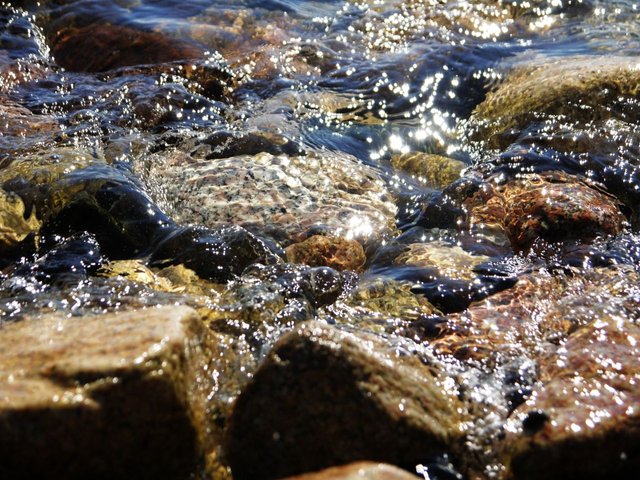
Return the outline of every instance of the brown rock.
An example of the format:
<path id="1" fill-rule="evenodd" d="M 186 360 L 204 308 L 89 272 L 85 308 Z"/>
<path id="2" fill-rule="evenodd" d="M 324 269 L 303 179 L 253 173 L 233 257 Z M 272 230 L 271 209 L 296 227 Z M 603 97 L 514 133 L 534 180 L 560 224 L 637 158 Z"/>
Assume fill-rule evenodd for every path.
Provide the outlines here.
<path id="1" fill-rule="evenodd" d="M 394 167 L 415 176 L 426 184 L 435 188 L 442 189 L 448 186 L 460 177 L 461 173 L 465 166 L 463 162 L 439 155 L 419 152 L 412 152 L 392 157 L 391 162 Z"/>
<path id="2" fill-rule="evenodd" d="M 196 58 L 202 55 L 201 50 L 192 45 L 169 38 L 159 33 L 137 30 L 129 27 L 114 25 L 102 24 L 76 28 L 65 28 L 58 32 L 52 40 L 52 52 L 58 64 L 71 71 L 101 72 L 127 66 L 168 62 L 191 58 Z"/>
<path id="3" fill-rule="evenodd" d="M 455 384 L 446 378 L 435 363 L 426 365 L 412 355 L 401 355 L 381 339 L 372 335 L 347 333 L 321 323 L 305 323 L 279 340 L 236 402 L 227 430 L 224 449 L 235 478 L 276 478 L 311 471 L 366 458 L 412 468 L 425 458 L 444 451 L 459 450 L 464 441 L 463 425 L 464 411 L 456 396 Z"/>
<path id="4" fill-rule="evenodd" d="M 360 271 L 364 265 L 366 258 L 363 248 L 359 242 L 343 238 L 330 237 L 318 235 L 314 235 L 303 241 L 289 246 L 286 250 L 287 260 L 292 263 L 303 264 L 311 266 L 325 266 L 333 268 L 337 270 L 349 270 Z"/>
<path id="5" fill-rule="evenodd" d="M 351 464 L 330 468 L 317 472 L 309 473 L 293 477 L 290 477 L 286 480 L 415 480 L 416 476 L 410 474 L 406 471 L 400 469 L 394 466 L 380 463 L 368 462 L 357 462 Z"/>
<path id="6" fill-rule="evenodd" d="M 28 235 L 36 233 L 41 228 L 41 222 L 37 219 L 34 210 L 26 217 L 25 206 L 22 200 L 19 196 L 12 193 L 8 193 L 0 188 L 0 253 L 4 253 L 25 239 Z"/>
<path id="7" fill-rule="evenodd" d="M 540 374 L 542 385 L 534 391 L 529 400 L 516 410 L 507 424 L 508 435 L 503 448 L 509 478 L 527 479 L 542 478 L 558 479 L 575 478 L 634 478 L 640 467 L 640 326 L 616 315 L 609 315 L 605 312 L 594 322 L 571 335 L 561 348 L 541 361 Z"/>
<path id="8" fill-rule="evenodd" d="M 464 202 L 469 211 L 469 222 L 472 227 L 496 229 L 505 233 L 510 240 L 513 248 L 517 250 L 527 249 L 538 237 L 553 241 L 575 238 L 590 240 L 599 234 L 615 234 L 621 231 L 626 221 L 619 208 L 616 200 L 597 185 L 570 175 L 554 172 L 538 175 L 531 175 L 511 181 L 502 185 L 495 185 L 488 183 L 471 197 Z"/>
<path id="9" fill-rule="evenodd" d="M 193 310 L 183 307 L 164 307 L 125 313 L 76 318 L 55 315 L 28 319 L 0 328 L 0 456 L 0 478 L 86 478 L 89 471 L 91 478 L 186 478 L 194 471 L 207 442 L 208 427 L 205 417 L 206 398 L 214 386 L 208 366 L 212 344 L 209 334 Z"/>

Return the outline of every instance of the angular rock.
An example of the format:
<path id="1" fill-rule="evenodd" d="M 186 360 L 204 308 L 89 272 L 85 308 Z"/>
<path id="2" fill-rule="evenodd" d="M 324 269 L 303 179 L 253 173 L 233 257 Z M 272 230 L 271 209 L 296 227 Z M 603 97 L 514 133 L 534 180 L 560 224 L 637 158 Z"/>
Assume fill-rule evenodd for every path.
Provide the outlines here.
<path id="1" fill-rule="evenodd" d="M 414 480 L 418 477 L 391 465 L 372 462 L 357 462 L 350 464 L 326 469 L 318 472 L 308 473 L 293 477 L 289 477 L 285 480 Z"/>
<path id="2" fill-rule="evenodd" d="M 5 478 L 37 478 L 66 479 L 85 478 L 89 471 L 92 478 L 186 478 L 193 472 L 208 442 L 209 427 L 205 412 L 207 396 L 213 388 L 213 378 L 208 371 L 213 345 L 209 333 L 193 310 L 183 307 L 163 307 L 124 313 L 72 318 L 56 314 L 5 325 L 0 330 L 0 453 L 0 477 Z"/>
<path id="3" fill-rule="evenodd" d="M 289 246 L 286 250 L 287 258 L 291 263 L 305 264 L 311 266 L 327 266 L 341 271 L 346 270 L 360 271 L 365 264 L 366 258 L 363 248 L 359 242 L 342 238 L 336 238 L 319 235 L 314 235 L 303 241 Z"/>
<path id="4" fill-rule="evenodd" d="M 455 382 L 445 376 L 435 363 L 426 365 L 410 354 L 401 354 L 374 335 L 347 333 L 321 323 L 305 323 L 280 339 L 237 400 L 226 433 L 224 451 L 235 478 L 276 478 L 315 470 L 364 458 L 391 463 L 412 468 L 423 459 L 449 451 L 458 452 L 464 443 L 464 409 L 457 399 Z"/>
<path id="5" fill-rule="evenodd" d="M 508 478 L 526 479 L 543 478 L 558 479 L 634 478 L 640 466 L 640 327 L 635 323 L 605 311 L 590 324 L 572 334 L 558 351 L 542 359 L 540 369 L 541 385 L 533 391 L 530 398 L 516 410 L 506 425 L 507 437 L 502 448 Z"/>

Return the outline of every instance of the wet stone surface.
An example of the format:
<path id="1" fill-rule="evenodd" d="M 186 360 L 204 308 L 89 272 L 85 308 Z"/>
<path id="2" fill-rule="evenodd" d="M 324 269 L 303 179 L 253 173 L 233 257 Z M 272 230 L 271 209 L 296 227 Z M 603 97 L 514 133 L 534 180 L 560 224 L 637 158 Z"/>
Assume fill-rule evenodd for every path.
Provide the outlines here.
<path id="1" fill-rule="evenodd" d="M 0 423 L 1 477 L 186 478 L 198 480 L 245 478 L 405 478 L 415 473 L 432 479 L 631 478 L 638 468 L 638 277 L 640 270 L 640 138 L 638 92 L 639 12 L 629 0 L 441 1 L 185 1 L 25 0 L 0 3 L 0 381 Z"/>

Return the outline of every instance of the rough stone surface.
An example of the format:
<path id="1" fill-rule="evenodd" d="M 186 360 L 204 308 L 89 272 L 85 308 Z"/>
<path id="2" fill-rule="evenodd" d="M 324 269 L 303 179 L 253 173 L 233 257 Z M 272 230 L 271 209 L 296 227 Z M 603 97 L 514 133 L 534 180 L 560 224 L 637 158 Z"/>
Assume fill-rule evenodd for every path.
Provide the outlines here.
<path id="1" fill-rule="evenodd" d="M 212 344 L 208 333 L 193 310 L 183 307 L 164 307 L 125 313 L 73 318 L 56 315 L 26 319 L 0 328 L 0 451 L 0 477 L 5 478 L 85 478 L 89 471 L 92 478 L 186 478 L 194 469 L 206 445 L 207 423 L 205 416 L 206 397 L 214 384 L 207 371 Z"/>
<path id="2" fill-rule="evenodd" d="M 544 478 L 562 479 L 569 478 L 633 478 L 640 467 L 640 326 L 605 312 L 590 324 L 571 335 L 558 351 L 542 359 L 540 363 L 541 386 L 534 390 L 530 398 L 516 410 L 507 424 L 508 435 L 503 448 L 509 478 L 525 479 Z"/>
<path id="3" fill-rule="evenodd" d="M 325 266 L 340 270 L 349 270 L 360 271 L 364 265 L 366 258 L 363 248 L 357 241 L 340 238 L 335 238 L 318 235 L 314 235 L 302 242 L 291 245 L 286 249 L 287 259 L 292 263 L 306 264 L 312 266 Z"/>
<path id="4" fill-rule="evenodd" d="M 409 473 L 394 466 L 380 463 L 368 462 L 357 462 L 351 464 L 329 468 L 318 472 L 308 473 L 293 477 L 290 477 L 286 480 L 415 480 L 417 477 Z"/>
<path id="5" fill-rule="evenodd" d="M 504 234 L 510 239 L 512 247 L 517 250 L 527 249 L 538 238 L 554 241 L 575 238 L 589 241 L 599 234 L 615 234 L 621 231 L 626 221 L 615 199 L 599 187 L 579 178 L 559 172 L 550 172 L 540 175 L 529 175 L 498 186 L 488 182 L 464 203 L 469 211 L 469 223 L 471 227 L 486 229 L 496 229 Z"/>
<path id="6" fill-rule="evenodd" d="M 235 478 L 276 478 L 316 470 L 365 458 L 411 467 L 428 457 L 450 450 L 458 450 L 464 441 L 463 427 L 464 409 L 457 400 L 455 382 L 448 381 L 435 364 L 426 365 L 411 355 L 400 355 L 380 338 L 372 335 L 347 333 L 320 323 L 308 323 L 300 326 L 280 340 L 269 354 L 237 401 L 226 433 L 225 452 Z"/>

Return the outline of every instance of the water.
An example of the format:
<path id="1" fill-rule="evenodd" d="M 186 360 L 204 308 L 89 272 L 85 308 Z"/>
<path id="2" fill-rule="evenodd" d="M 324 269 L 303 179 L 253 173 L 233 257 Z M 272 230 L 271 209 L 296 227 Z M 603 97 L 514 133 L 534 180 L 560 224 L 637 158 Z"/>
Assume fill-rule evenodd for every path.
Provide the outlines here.
<path id="1" fill-rule="evenodd" d="M 442 334 L 446 317 L 461 322 L 471 303 L 502 293 L 506 299 L 518 280 L 542 272 L 555 278 L 580 309 L 580 289 L 571 276 L 595 275 L 597 287 L 590 298 L 603 302 L 609 285 L 593 269 L 626 264 L 610 284 L 631 279 L 638 266 L 640 108 L 633 68 L 621 75 L 614 66 L 635 63 L 640 50 L 640 5 L 632 1 L 564 0 L 259 1 L 29 0 L 0 2 L 0 184 L 20 197 L 26 219 L 34 210 L 42 227 L 5 251 L 0 263 L 0 311 L 5 322 L 54 310 L 76 315 L 179 302 L 207 311 L 221 332 L 234 336 L 249 355 L 259 358 L 282 332 L 301 320 L 314 318 L 424 343 Z M 515 247 L 501 230 L 486 225 L 476 228 L 462 219 L 477 207 L 469 201 L 478 192 L 549 170 L 566 176 L 552 182 L 587 185 L 621 209 L 626 221 L 621 228 L 587 234 L 568 232 Z M 505 416 L 528 398 L 537 373 L 513 380 L 514 357 L 533 365 L 541 352 L 520 341 L 474 363 L 471 370 L 455 365 L 487 421 L 474 432 L 480 450 L 486 450 L 492 415 Z M 357 274 L 283 266 L 284 248 L 318 231 L 360 240 L 368 259 Z M 462 163 L 464 179 L 447 188 L 397 168 L 400 155 L 414 153 L 444 156 Z M 150 266 L 163 278 L 173 278 L 173 287 L 114 275 L 114 262 L 133 259 Z M 636 321 L 638 292 L 632 287 L 615 293 L 614 313 L 629 321 Z M 610 75 L 590 87 L 570 84 L 581 74 L 588 75 L 593 65 Z M 552 317 L 555 311 L 539 293 L 524 310 Z M 210 283 L 175 278 L 175 264 L 184 264 Z M 481 455 L 489 476 L 502 470 L 492 452 Z M 564 341 L 565 332 L 550 340 L 539 332 L 533 336 L 542 344 Z M 558 84 L 553 101 L 537 101 Z M 523 95 L 517 88 L 530 80 L 531 86 Z M 223 395 L 237 395 L 236 381 Z M 570 190 L 568 197 L 583 195 L 583 190 Z M 241 233 L 224 225 L 244 225 Z M 513 90 L 495 90 L 512 82 Z"/>

